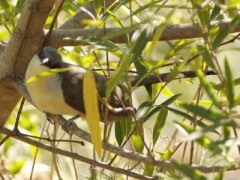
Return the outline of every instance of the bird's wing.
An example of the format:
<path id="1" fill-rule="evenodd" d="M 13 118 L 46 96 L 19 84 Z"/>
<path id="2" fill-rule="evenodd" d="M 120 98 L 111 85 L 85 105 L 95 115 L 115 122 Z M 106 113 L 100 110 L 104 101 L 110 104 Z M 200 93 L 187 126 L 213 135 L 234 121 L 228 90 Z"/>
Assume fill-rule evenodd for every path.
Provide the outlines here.
<path id="1" fill-rule="evenodd" d="M 65 62 L 63 67 L 69 67 L 72 69 L 71 70 L 60 73 L 62 74 L 62 87 L 65 100 L 65 102 L 75 109 L 83 113 L 85 113 L 84 103 L 83 94 L 83 81 L 84 75 L 87 70 L 87 69 L 75 65 L 71 65 L 66 63 Z M 93 72 L 95 77 L 97 90 L 99 94 L 100 97 L 103 98 L 105 97 L 106 88 L 107 84 L 107 78 L 104 76 Z"/>

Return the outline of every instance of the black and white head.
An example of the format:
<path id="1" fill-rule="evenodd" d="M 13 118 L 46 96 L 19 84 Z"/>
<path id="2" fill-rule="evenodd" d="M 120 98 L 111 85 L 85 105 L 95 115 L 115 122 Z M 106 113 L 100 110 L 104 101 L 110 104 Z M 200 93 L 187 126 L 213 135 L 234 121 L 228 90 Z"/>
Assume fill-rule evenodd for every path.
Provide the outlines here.
<path id="1" fill-rule="evenodd" d="M 38 56 L 40 60 L 42 65 L 49 67 L 50 69 L 59 68 L 61 67 L 62 59 L 61 55 L 53 48 L 51 47 L 46 47 L 42 49 L 37 55 Z"/>

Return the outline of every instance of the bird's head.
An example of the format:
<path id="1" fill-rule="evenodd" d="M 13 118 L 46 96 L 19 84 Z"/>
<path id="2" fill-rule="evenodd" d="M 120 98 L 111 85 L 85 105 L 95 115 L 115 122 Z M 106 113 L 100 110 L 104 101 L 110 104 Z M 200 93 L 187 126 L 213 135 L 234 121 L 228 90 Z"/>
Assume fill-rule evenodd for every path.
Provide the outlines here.
<path id="1" fill-rule="evenodd" d="M 41 65 L 45 66 L 51 69 L 58 68 L 62 67 L 61 66 L 62 60 L 61 56 L 54 48 L 50 47 L 46 47 L 42 49 L 37 55 L 40 61 Z"/>

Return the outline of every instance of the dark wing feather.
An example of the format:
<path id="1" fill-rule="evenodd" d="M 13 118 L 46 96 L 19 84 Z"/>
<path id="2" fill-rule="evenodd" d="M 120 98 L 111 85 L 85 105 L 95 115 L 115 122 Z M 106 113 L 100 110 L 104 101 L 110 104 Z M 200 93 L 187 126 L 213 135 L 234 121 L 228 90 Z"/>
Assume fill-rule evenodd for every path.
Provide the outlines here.
<path id="1" fill-rule="evenodd" d="M 80 70 L 80 66 L 78 71 L 77 68 L 79 66 L 70 65 L 64 62 L 63 67 L 72 67 L 74 68 L 70 70 L 65 72 L 60 73 L 62 74 L 62 86 L 65 102 L 73 108 L 83 113 L 85 113 L 84 103 L 83 94 L 83 77 L 85 72 L 81 72 Z M 96 82 L 96 86 L 99 94 L 101 98 L 104 98 L 105 96 L 107 80 L 108 79 L 104 76 L 94 72 L 93 71 Z"/>

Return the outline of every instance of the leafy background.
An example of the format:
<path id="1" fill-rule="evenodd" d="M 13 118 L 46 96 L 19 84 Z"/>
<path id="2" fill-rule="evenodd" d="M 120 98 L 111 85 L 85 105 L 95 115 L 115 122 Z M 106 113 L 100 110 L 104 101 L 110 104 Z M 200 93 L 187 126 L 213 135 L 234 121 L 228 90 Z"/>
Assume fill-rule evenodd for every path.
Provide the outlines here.
<path id="1" fill-rule="evenodd" d="M 238 137 L 239 125 L 239 102 L 238 86 L 240 82 L 239 77 L 239 39 L 237 33 L 233 34 L 229 33 L 239 24 L 239 2 L 235 0 L 201 1 L 203 0 L 191 1 L 184 0 L 174 1 L 150 1 L 146 0 L 136 1 L 106 1 L 106 9 L 103 8 L 103 1 L 94 1 L 96 14 L 94 19 L 86 19 L 82 21 L 85 30 L 92 29 L 105 28 L 107 33 L 108 28 L 117 27 L 114 32 L 108 33 L 100 38 L 94 30 L 90 37 L 66 37 L 66 40 L 85 45 L 81 46 L 60 47 L 59 51 L 66 61 L 78 64 L 91 69 L 107 69 L 108 65 L 115 70 L 110 79 L 108 88 L 109 92 L 114 88 L 117 82 L 125 82 L 126 88 L 131 94 L 132 102 L 138 109 L 136 118 L 140 121 L 137 129 L 131 133 L 135 124 L 128 120 L 117 121 L 112 127 L 107 129 L 110 143 L 120 147 L 162 160 L 171 160 L 172 168 L 162 168 L 140 164 L 118 157 L 113 164 L 118 167 L 124 167 L 130 171 L 133 166 L 134 171 L 144 175 L 177 178 L 187 177 L 197 179 L 220 179 L 224 178 L 229 179 L 234 178 L 239 171 L 231 171 L 227 169 L 239 163 L 239 141 Z M 1 155 L 4 169 L 17 179 L 19 177 L 29 179 L 31 168 L 35 167 L 33 173 L 36 177 L 37 171 L 46 170 L 48 178 L 54 179 L 59 178 L 68 179 L 73 177 L 84 178 L 105 178 L 109 179 L 126 178 L 122 174 L 109 171 L 103 171 L 95 167 L 91 169 L 83 163 L 48 152 L 10 138 L 1 147 Z M 35 136 L 43 135 L 52 139 L 72 139 L 80 141 L 76 136 L 72 137 L 62 131 L 58 125 L 54 126 L 47 122 L 45 116 L 29 103 L 25 103 L 20 122 L 20 131 Z M 19 18 L 24 0 L 1 0 L 0 5 L 0 35 L 1 41 L 8 42 Z M 197 23 L 205 35 L 201 38 L 194 38 L 159 41 L 164 29 L 170 24 Z M 173 78 L 166 82 L 146 87 L 141 87 L 131 93 L 127 81 L 123 78 L 127 70 L 132 70 L 143 77 L 148 75 L 169 72 Z M 82 0 L 70 1 L 66 0 L 55 23 L 55 29 L 60 26 L 89 2 Z M 84 156 L 94 158 L 92 147 L 91 143 L 85 143 L 85 146 L 67 142 L 44 142 L 56 147 L 77 152 Z M 192 164 L 209 167 L 222 164 L 222 169 L 214 173 L 206 173 L 195 170 Z M 198 77 L 193 79 L 172 80 L 183 70 L 192 70 L 196 72 Z M 45 29 L 50 27 L 61 1 L 57 1 L 46 22 Z M 11 129 L 15 122 L 19 106 L 18 104 L 9 119 L 6 126 Z M 209 25 L 212 21 L 229 20 L 229 25 L 221 29 L 216 26 Z M 203 72 L 208 69 L 213 69 L 218 75 L 206 77 Z M 85 121 L 76 120 L 80 128 L 89 131 Z M 108 162 L 113 158 L 113 154 L 106 152 L 102 159 Z M 119 35 L 123 35 L 122 39 L 115 38 Z M 102 129 L 107 128 L 102 123 Z M 171 35 L 176 32 L 167 32 Z M 129 93 L 125 94 L 129 98 Z M 125 143 L 124 147 L 120 146 Z"/>

